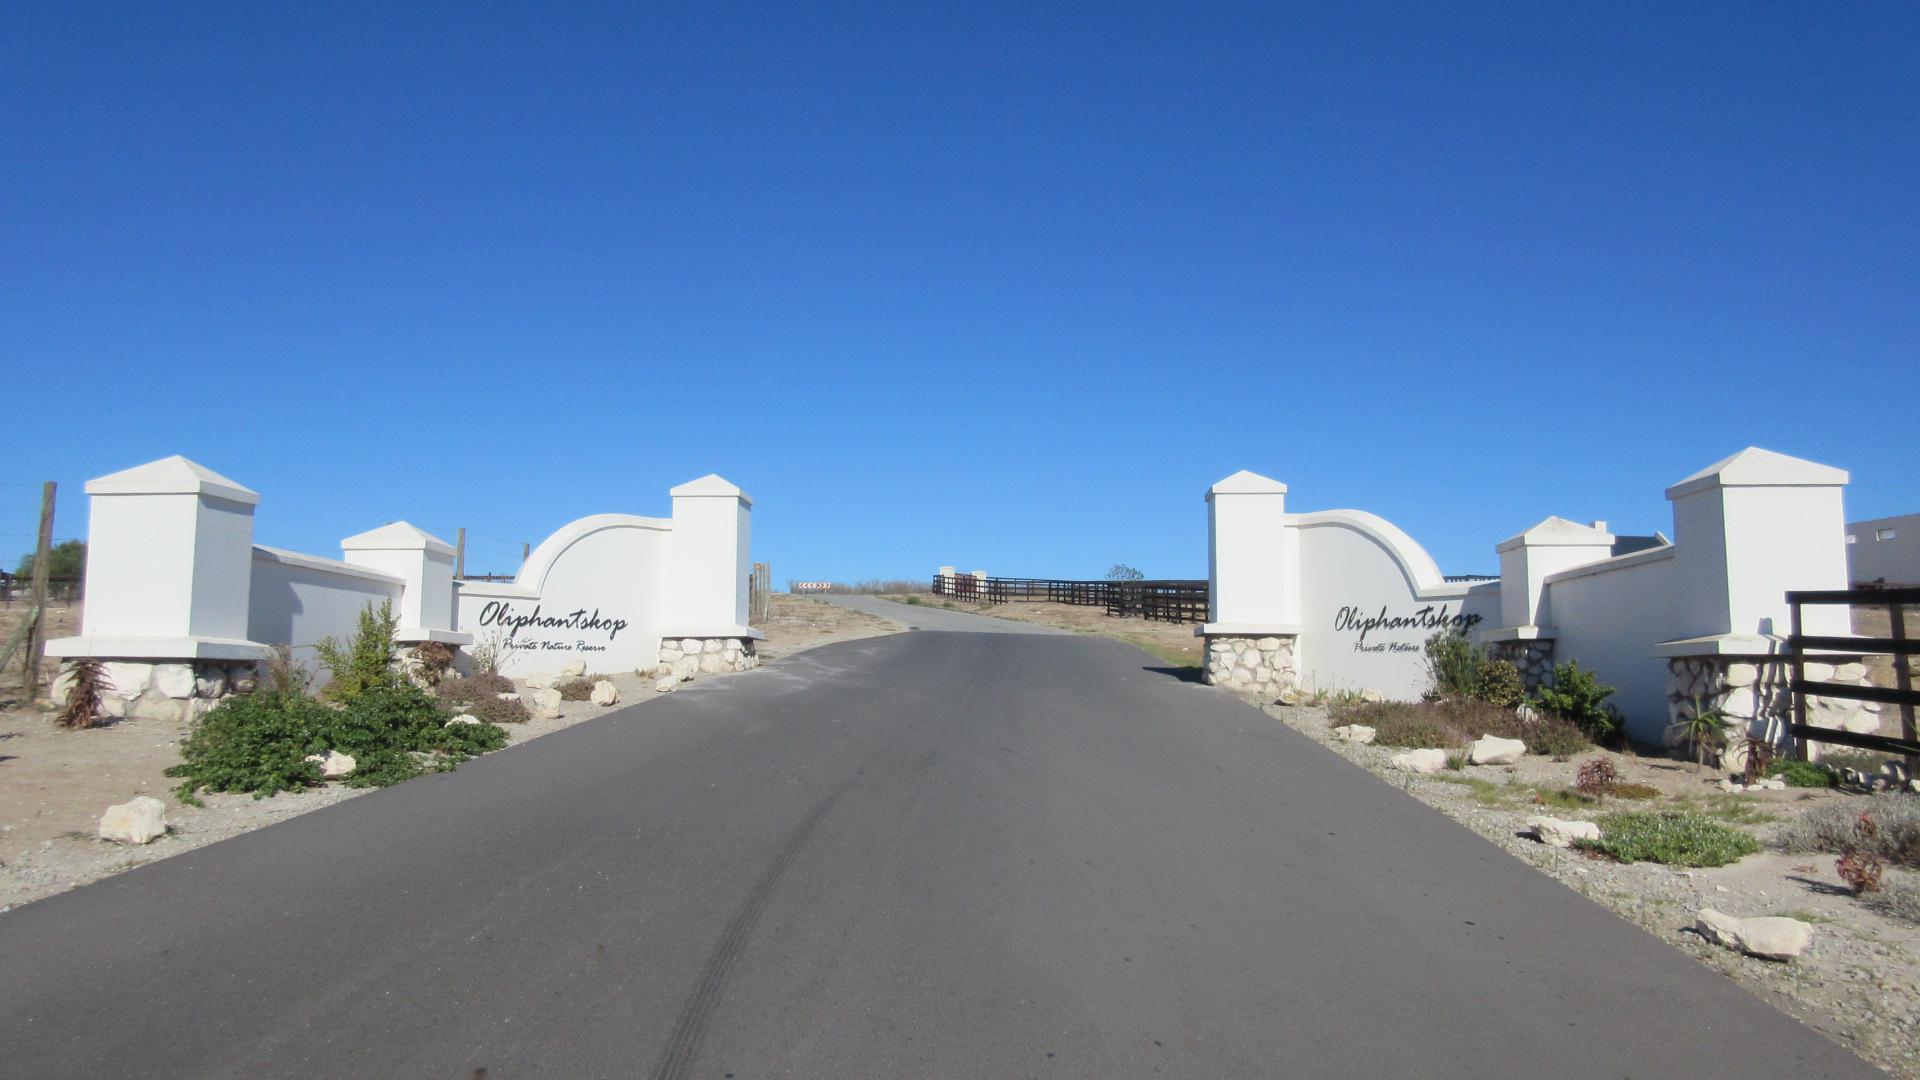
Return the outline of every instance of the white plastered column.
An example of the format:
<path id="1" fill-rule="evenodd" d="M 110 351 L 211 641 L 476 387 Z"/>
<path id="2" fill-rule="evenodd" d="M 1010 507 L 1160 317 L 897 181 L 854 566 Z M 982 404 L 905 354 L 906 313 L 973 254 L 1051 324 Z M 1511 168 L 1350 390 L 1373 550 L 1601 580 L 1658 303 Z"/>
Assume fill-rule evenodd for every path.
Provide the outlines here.
<path id="1" fill-rule="evenodd" d="M 714 474 L 672 488 L 672 527 L 667 546 L 668 617 L 664 637 L 762 639 L 764 635 L 746 624 L 749 617 L 748 581 L 751 573 L 750 524 L 752 501 L 741 489 Z"/>
<path id="2" fill-rule="evenodd" d="M 472 635 L 454 632 L 454 546 L 402 520 L 341 540 L 344 562 L 400 577 L 405 583 L 398 608 L 396 640 L 404 642 L 436 641 L 460 645 L 471 644 Z"/>

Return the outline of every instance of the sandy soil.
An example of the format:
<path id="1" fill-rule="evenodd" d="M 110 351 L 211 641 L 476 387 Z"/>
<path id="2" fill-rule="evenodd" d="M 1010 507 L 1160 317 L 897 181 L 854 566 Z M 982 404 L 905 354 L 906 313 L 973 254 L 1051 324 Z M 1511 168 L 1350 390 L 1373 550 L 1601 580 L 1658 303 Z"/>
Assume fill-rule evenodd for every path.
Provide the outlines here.
<path id="1" fill-rule="evenodd" d="M 176 782 L 163 771 L 180 760 L 178 747 L 188 732 L 185 723 L 127 719 L 79 732 L 59 728 L 47 705 L 23 706 L 15 678 L 0 699 L 0 910 L 364 793 L 337 783 L 260 800 L 246 795 L 202 795 L 203 808 L 182 803 L 171 794 Z M 820 645 L 896 632 L 904 628 L 885 620 L 809 599 L 776 595 L 760 654 L 765 664 Z M 106 807 L 147 794 L 166 802 L 170 834 L 148 846 L 128 847 L 99 841 L 93 834 Z M 611 710 L 584 702 L 564 702 L 561 717 L 506 726 L 510 748 Z M 653 679 L 629 672 L 608 675 L 620 690 L 618 708 L 654 700 Z M 55 619 L 55 634 L 77 632 L 78 608 Z M 703 674 L 702 680 L 732 676 Z"/>
<path id="2" fill-rule="evenodd" d="M 915 603 L 1011 620 L 1028 622 L 1084 633 L 1096 633 L 1133 644 L 1168 661 L 1171 666 L 1199 668 L 1203 663 L 1201 639 L 1194 635 L 1195 624 L 1178 624 L 1127 617 L 1108 616 L 1102 607 L 1078 606 L 1045 602 L 1015 602 L 1004 604 L 968 604 L 929 594 L 903 594 L 884 597 L 903 603 Z"/>
<path id="3" fill-rule="evenodd" d="M 1719 772 L 1676 760 L 1593 751 L 1563 762 L 1532 755 L 1511 766 L 1478 767 L 1417 777 L 1388 766 L 1398 749 L 1350 744 L 1333 738 L 1330 727 L 1342 722 L 1321 708 L 1274 706 L 1263 710 L 1381 777 L 1394 788 L 1440 809 L 1506 850 L 1700 960 L 1898 1077 L 1920 1078 L 1920 925 L 1879 914 L 1855 902 L 1836 874 L 1832 854 L 1786 854 L 1769 848 L 1727 867 L 1685 870 L 1646 863 L 1622 865 L 1521 837 L 1526 817 L 1541 815 L 1588 821 L 1608 813 L 1647 809 L 1691 809 L 1713 815 L 1766 841 L 1787 821 L 1818 804 L 1840 799 L 1866 808 L 1867 796 L 1823 790 L 1791 789 L 1734 796 L 1717 792 Z M 1739 916 L 1784 915 L 1815 923 L 1814 940 L 1807 952 L 1789 964 L 1758 960 L 1710 944 L 1690 930 L 1702 906 Z M 1606 799 L 1598 805 L 1573 809 L 1538 805 L 1534 798 L 1569 789 L 1579 764 L 1598 755 L 1612 760 L 1625 782 L 1651 785 L 1662 793 L 1653 800 Z M 1920 884 L 1920 873 L 1889 867 L 1886 875 Z"/>

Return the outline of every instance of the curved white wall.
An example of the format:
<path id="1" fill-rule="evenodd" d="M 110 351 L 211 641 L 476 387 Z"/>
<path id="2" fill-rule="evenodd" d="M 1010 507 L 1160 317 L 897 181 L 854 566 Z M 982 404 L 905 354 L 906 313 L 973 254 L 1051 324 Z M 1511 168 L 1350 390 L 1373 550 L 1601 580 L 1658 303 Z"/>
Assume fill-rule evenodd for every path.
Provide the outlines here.
<path id="1" fill-rule="evenodd" d="M 1343 510 L 1297 516 L 1292 524 L 1298 538 L 1300 632 L 1295 661 L 1304 684 L 1317 690 L 1376 689 L 1391 698 L 1412 699 L 1428 688 L 1422 645 L 1432 634 L 1449 627 L 1468 632 L 1493 625 L 1499 610 L 1499 582 L 1470 585 L 1446 584 L 1429 554 L 1400 530 L 1372 514 Z"/>
<path id="2" fill-rule="evenodd" d="M 657 661 L 666 608 L 665 539 L 669 532 L 668 522 L 625 515 L 597 515 L 568 524 L 539 546 L 513 584 L 462 583 L 456 607 L 456 629 L 473 635 L 476 647 L 501 642 L 508 648 L 507 670 L 518 676 L 556 669 L 568 660 L 583 659 L 589 672 L 607 674 L 652 667 Z"/>

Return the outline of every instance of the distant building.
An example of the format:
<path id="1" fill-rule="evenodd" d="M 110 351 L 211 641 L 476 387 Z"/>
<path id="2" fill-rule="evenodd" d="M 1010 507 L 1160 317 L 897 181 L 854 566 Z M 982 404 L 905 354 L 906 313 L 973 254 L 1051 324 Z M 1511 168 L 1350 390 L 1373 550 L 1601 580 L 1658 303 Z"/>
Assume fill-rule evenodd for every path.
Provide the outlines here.
<path id="1" fill-rule="evenodd" d="M 1847 525 L 1846 548 L 1850 580 L 1855 583 L 1884 583 L 1920 585 L 1920 513 L 1851 523 Z"/>

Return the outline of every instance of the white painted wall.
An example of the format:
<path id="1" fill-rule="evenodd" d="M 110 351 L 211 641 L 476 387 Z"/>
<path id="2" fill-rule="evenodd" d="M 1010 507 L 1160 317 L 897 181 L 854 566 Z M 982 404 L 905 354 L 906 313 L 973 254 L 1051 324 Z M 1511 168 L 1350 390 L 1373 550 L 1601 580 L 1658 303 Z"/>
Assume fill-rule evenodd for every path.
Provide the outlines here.
<path id="1" fill-rule="evenodd" d="M 1666 687 L 1669 657 L 1763 655 L 1779 652 L 1790 626 L 1789 590 L 1841 589 L 1846 586 L 1842 470 L 1750 447 L 1686 478 L 1667 490 L 1675 521 L 1675 543 L 1612 559 L 1606 530 L 1554 517 L 1499 545 L 1501 582 L 1446 585 L 1429 555 L 1407 535 L 1377 516 L 1350 510 L 1275 516 L 1285 486 L 1250 473 L 1236 474 L 1210 492 L 1209 533 L 1214 619 L 1201 632 L 1231 634 L 1246 626 L 1297 624 L 1296 660 L 1303 685 L 1323 689 L 1371 689 L 1409 699 L 1427 688 L 1422 644 L 1446 619 L 1469 626 L 1479 640 L 1553 640 L 1555 662 L 1577 661 L 1617 690 L 1612 700 L 1638 738 L 1657 740 L 1667 723 Z M 1844 608 L 1809 607 L 1802 618 L 1808 634 L 1848 634 Z M 1228 502 L 1218 494 L 1223 484 L 1239 492 Z"/>
<path id="2" fill-rule="evenodd" d="M 748 580 L 751 574 L 750 531 L 751 499 L 735 486 L 714 474 L 671 488 L 673 508 L 672 537 L 667 552 L 675 571 L 669 582 L 666 632 L 673 636 L 698 637 L 753 636 L 748 626 Z"/>
<path id="3" fill-rule="evenodd" d="M 1470 632 L 1491 624 L 1499 615 L 1500 583 L 1447 584 L 1428 553 L 1402 531 L 1374 515 L 1347 509 L 1294 516 L 1291 527 L 1298 539 L 1299 634 L 1295 661 L 1308 688 L 1331 690 L 1375 689 L 1392 698 L 1415 699 L 1428 687 L 1423 646 L 1429 636 L 1449 626 Z"/>
<path id="4" fill-rule="evenodd" d="M 725 479 L 710 475 L 673 489 L 673 520 L 602 514 L 571 522 L 539 545 L 512 584 L 453 583 L 453 547 L 401 521 L 344 539 L 344 561 L 254 546 L 251 536 L 256 493 L 179 456 L 105 476 L 90 483 L 89 592 L 82 635 L 48 642 L 48 655 L 148 660 L 258 658 L 276 644 L 292 644 L 309 663 L 312 645 L 324 637 L 347 638 L 367 604 L 394 601 L 401 642 L 432 640 L 459 645 L 494 636 L 511 645 L 519 671 L 554 670 L 563 660 L 585 659 L 590 671 L 615 672 L 655 666 L 663 632 L 678 637 L 760 638 L 749 625 L 750 498 Z"/>
<path id="5" fill-rule="evenodd" d="M 1602 561 L 1549 577 L 1547 585 L 1556 632 L 1554 662 L 1577 661 L 1617 690 L 1609 701 L 1627 717 L 1630 732 L 1639 738 L 1657 742 L 1666 724 L 1667 660 L 1652 654 L 1653 644 L 1670 637 L 1683 602 L 1676 586 L 1678 566 L 1675 546 L 1665 546 Z"/>
<path id="6" fill-rule="evenodd" d="M 669 596 L 668 544 L 675 522 L 629 515 L 595 515 L 565 525 L 533 551 L 514 583 L 463 582 L 458 586 L 457 629 L 472 636 L 476 645 L 505 646 L 508 672 L 518 676 L 556 670 L 566 661 L 582 659 L 590 672 L 608 674 L 652 667 L 657 659 Z"/>
<path id="7" fill-rule="evenodd" d="M 1849 523 L 1846 534 L 1851 538 L 1846 547 L 1850 581 L 1863 583 L 1879 581 L 1909 585 L 1920 584 L 1920 513 Z M 1894 534 L 1881 540 L 1880 533 L 1889 530 Z"/>
<path id="8" fill-rule="evenodd" d="M 317 657 L 312 646 L 327 636 L 344 640 L 356 631 L 359 616 L 366 606 L 393 600 L 397 608 L 404 593 L 405 579 L 345 563 L 267 547 L 254 547 L 251 556 L 251 597 L 247 635 L 252 640 L 271 645 L 293 645 L 293 658 L 312 671 Z"/>

